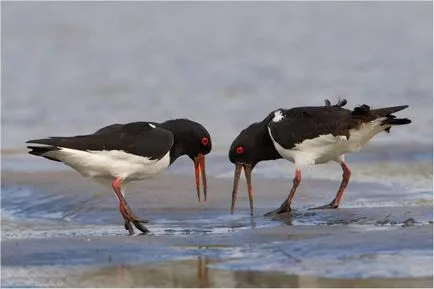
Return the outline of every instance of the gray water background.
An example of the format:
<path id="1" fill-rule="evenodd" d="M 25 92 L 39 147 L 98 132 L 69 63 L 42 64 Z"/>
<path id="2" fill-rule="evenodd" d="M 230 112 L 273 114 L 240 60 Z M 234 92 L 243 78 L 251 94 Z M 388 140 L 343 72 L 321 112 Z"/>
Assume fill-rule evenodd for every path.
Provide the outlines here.
<path id="1" fill-rule="evenodd" d="M 432 3 L 428 2 L 237 2 L 181 2 L 2 2 L 2 148 L 23 148 L 25 140 L 48 136 L 90 133 L 107 124 L 143 120 L 163 121 L 170 118 L 185 117 L 201 122 L 211 132 L 215 152 L 225 153 L 234 137 L 250 123 L 261 120 L 274 108 L 322 104 L 325 97 L 337 102 L 338 96 L 347 96 L 349 108 L 365 103 L 375 107 L 407 104 L 411 107 L 399 115 L 413 119 L 413 124 L 392 130 L 392 134 L 376 136 L 374 144 L 432 145 L 432 61 Z"/>

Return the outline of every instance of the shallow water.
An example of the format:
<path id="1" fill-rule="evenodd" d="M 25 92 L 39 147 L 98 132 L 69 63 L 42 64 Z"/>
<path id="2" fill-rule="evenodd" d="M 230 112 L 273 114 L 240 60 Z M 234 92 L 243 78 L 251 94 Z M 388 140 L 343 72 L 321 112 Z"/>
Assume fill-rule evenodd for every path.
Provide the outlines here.
<path id="1" fill-rule="evenodd" d="M 233 288 L 240 287 L 252 288 L 265 287 L 306 287 L 310 288 L 319 287 L 343 287 L 347 288 L 358 287 L 392 287 L 419 288 L 432 286 L 432 278 L 382 278 L 360 279 L 342 279 L 311 277 L 292 275 L 277 272 L 241 271 L 214 269 L 212 265 L 222 260 L 199 256 L 190 260 L 164 262 L 157 264 L 136 266 L 126 265 L 109 265 L 102 268 L 84 267 L 79 270 L 37 266 L 38 267 L 29 266 L 25 269 L 14 269 L 19 277 L 20 284 L 24 287 L 36 279 L 39 284 L 52 287 L 60 287 L 65 285 L 85 287 L 169 287 L 194 287 L 198 288 L 215 287 Z M 52 278 L 54 274 L 61 277 L 56 280 Z"/>
<path id="2" fill-rule="evenodd" d="M 379 286 L 432 286 L 432 191 L 406 191 L 401 186 L 359 181 L 353 181 L 339 210 L 306 210 L 332 197 L 339 180 L 306 179 L 293 204 L 294 211 L 291 217 L 263 218 L 264 213 L 280 204 L 288 187 L 288 180 L 276 177 L 268 178 L 258 175 L 254 178 L 256 195 L 254 216 L 249 215 L 247 195 L 241 191 L 234 216 L 229 214 L 229 204 L 231 180 L 215 172 L 209 174 L 209 198 L 207 203 L 196 203 L 193 177 L 176 171 L 170 171 L 146 182 L 133 184 L 128 188 L 127 198 L 136 214 L 149 219 L 150 234 L 129 236 L 122 226 L 115 199 L 108 189 L 90 182 L 72 171 L 40 169 L 24 171 L 2 171 L 2 283 L 6 286 L 108 286 L 113 283 L 120 287 L 137 286 L 204 286 L 209 283 L 216 287 L 247 286 L 264 287 L 297 284 L 301 286 Z M 138 273 L 151 270 L 157 275 L 152 279 Z M 202 265 L 192 261 L 198 259 L 214 260 Z M 258 277 L 245 279 L 249 273 L 258 272 Z M 106 274 L 119 276 L 110 283 Z M 208 270 L 210 275 L 202 276 L 204 270 Z M 354 161 L 355 172 L 359 163 Z M 192 270 L 199 270 L 197 274 L 191 274 Z M 318 187 L 325 193 L 318 193 Z"/>

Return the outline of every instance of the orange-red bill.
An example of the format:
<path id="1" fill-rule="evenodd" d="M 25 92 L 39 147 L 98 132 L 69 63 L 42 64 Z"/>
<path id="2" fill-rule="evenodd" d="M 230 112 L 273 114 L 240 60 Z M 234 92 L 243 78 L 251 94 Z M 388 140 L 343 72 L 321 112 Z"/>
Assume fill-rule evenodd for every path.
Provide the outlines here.
<path id="1" fill-rule="evenodd" d="M 231 214 L 235 213 L 234 212 L 236 200 L 237 199 L 239 182 L 240 177 L 242 168 L 244 168 L 244 171 L 247 183 L 248 192 L 249 196 L 250 210 L 250 214 L 253 215 L 253 206 L 254 202 L 253 197 L 253 191 L 251 182 L 251 178 L 252 166 L 250 165 L 240 163 L 236 163 L 235 168 L 232 196 L 231 210 Z"/>
<path id="2" fill-rule="evenodd" d="M 246 177 L 248 191 L 249 199 L 250 211 L 250 215 L 253 215 L 253 207 L 254 203 L 253 198 L 253 191 L 252 187 L 251 178 L 252 166 L 250 165 L 245 164 L 244 167 L 245 179 Z"/>
<path id="3" fill-rule="evenodd" d="M 198 201 L 202 200 L 201 199 L 200 194 L 200 180 L 202 174 L 202 182 L 204 194 L 204 199 L 206 202 L 207 196 L 207 183 L 206 179 L 205 162 L 205 156 L 202 154 L 198 154 L 198 155 L 194 157 L 195 177 L 197 193 Z"/>
<path id="4" fill-rule="evenodd" d="M 202 182 L 204 197 L 204 201 L 208 200 L 207 199 L 207 182 L 205 166 L 205 156 L 201 154 L 199 160 L 201 170 Z"/>
<path id="5" fill-rule="evenodd" d="M 230 210 L 232 215 L 234 212 L 236 199 L 237 199 L 238 192 L 238 188 L 240 176 L 242 168 L 242 164 L 240 163 L 236 163 L 235 166 L 234 180 L 233 184 L 232 199 L 231 207 Z"/>

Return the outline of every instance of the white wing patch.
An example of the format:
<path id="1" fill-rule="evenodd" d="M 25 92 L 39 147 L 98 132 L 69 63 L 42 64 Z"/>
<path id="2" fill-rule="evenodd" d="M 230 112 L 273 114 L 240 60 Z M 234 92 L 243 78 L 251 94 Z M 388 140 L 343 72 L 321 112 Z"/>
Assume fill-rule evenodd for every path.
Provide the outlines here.
<path id="1" fill-rule="evenodd" d="M 281 111 L 282 110 L 278 110 L 274 112 L 274 118 L 272 120 L 273 122 L 277 122 L 281 121 L 284 117 Z"/>
<path id="2" fill-rule="evenodd" d="M 138 180 L 146 179 L 155 175 L 167 168 L 170 164 L 170 149 L 162 159 L 151 160 L 149 157 L 144 157 L 124 152 L 120 150 L 102 151 L 84 151 L 60 147 L 59 150 L 46 153 L 45 155 L 54 157 L 77 171 L 84 176 L 89 177 L 107 179 L 120 178 L 125 181 Z"/>
<path id="3" fill-rule="evenodd" d="M 149 122 L 149 126 L 152 128 L 156 128 L 156 126 L 150 123 Z"/>

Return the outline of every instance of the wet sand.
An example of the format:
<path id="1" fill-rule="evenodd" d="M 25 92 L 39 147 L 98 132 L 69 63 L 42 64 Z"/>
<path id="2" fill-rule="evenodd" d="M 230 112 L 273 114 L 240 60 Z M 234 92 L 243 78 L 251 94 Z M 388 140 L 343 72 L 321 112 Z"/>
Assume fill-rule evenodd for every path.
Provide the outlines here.
<path id="1" fill-rule="evenodd" d="M 254 178 L 256 196 L 254 217 L 249 215 L 247 194 L 243 185 L 234 215 L 229 214 L 231 180 L 209 177 L 209 197 L 207 203 L 197 203 L 192 175 L 164 174 L 144 182 L 131 184 L 128 188 L 127 198 L 136 214 L 148 218 L 151 234 L 127 236 L 116 208 L 116 199 L 108 189 L 84 179 L 75 172 L 59 171 L 38 173 L 30 172 L 23 173 L 2 171 L 2 193 L 16 193 L 15 203 L 2 198 L 4 207 L 15 210 L 13 215 L 2 215 L 2 286 L 113 287 L 368 287 L 432 287 L 432 206 L 428 201 L 420 205 L 385 207 L 345 207 L 345 200 L 341 209 L 310 211 L 306 209 L 325 202 L 333 197 L 337 181 L 306 180 L 295 201 L 293 217 L 273 218 L 262 217 L 265 212 L 278 206 L 285 196 L 288 184 L 286 180 Z M 356 182 L 352 184 L 352 191 L 377 192 L 386 189 L 378 184 L 360 184 Z M 320 189 L 321 193 L 314 195 L 306 192 Z M 351 190 L 344 199 L 351 200 Z"/>
<path id="2" fill-rule="evenodd" d="M 347 277 L 343 278 L 317 276 L 312 272 L 308 274 L 290 274 L 291 267 L 311 266 L 314 270 L 317 266 L 324 266 L 324 261 L 341 262 L 342 266 L 332 268 L 345 271 L 345 262 L 355 258 L 366 263 L 364 270 L 382 265 L 381 257 L 388 256 L 386 248 L 393 248 L 390 257 L 398 253 L 393 251 L 398 246 L 400 251 L 432 246 L 432 224 L 421 226 L 402 226 L 394 230 L 380 230 L 367 233 L 362 230 L 345 226 L 324 226 L 315 228 L 311 226 L 283 227 L 256 229 L 247 232 L 214 236 L 210 235 L 194 236 L 189 234 L 174 236 L 131 236 L 67 237 L 2 241 L 2 283 L 7 286 L 108 287 L 286 287 L 298 286 L 303 287 L 432 287 L 432 276 L 423 276 L 412 278 Z M 256 256 L 254 252 L 262 252 L 264 244 L 276 244 L 275 249 L 282 250 L 271 254 L 282 267 L 271 269 L 260 269 L 264 264 L 261 255 Z M 327 255 L 314 259 L 296 250 L 297 244 L 305 243 L 307 250 L 332 253 L 345 252 L 344 257 L 334 259 Z M 372 252 L 360 254 L 357 250 L 352 251 L 351 246 L 369 247 Z M 243 262 L 246 258 L 252 270 L 247 267 L 227 266 L 232 263 Z M 246 245 L 257 247 L 260 250 L 241 250 Z M 431 266 L 425 272 L 433 271 Z M 408 264 L 409 271 L 413 264 Z M 316 244 L 319 239 L 322 245 Z"/>
<path id="3" fill-rule="evenodd" d="M 39 286 L 108 288 L 113 287 L 166 287 L 175 288 L 179 287 L 198 288 L 216 287 L 233 288 L 241 287 L 248 288 L 260 288 L 265 287 L 280 288 L 303 287 L 311 288 L 318 287 L 343 287 L 347 288 L 370 287 L 382 287 L 389 288 L 393 287 L 410 288 L 432 287 L 432 278 L 395 278 L 347 279 L 323 278 L 292 275 L 276 272 L 246 271 L 216 270 L 209 266 L 221 261 L 198 256 L 196 260 L 164 262 L 150 265 L 112 265 L 88 267 L 84 267 L 79 270 L 59 270 L 36 268 L 15 272 L 16 275 L 21 275 L 21 280 L 29 279 L 38 280 Z"/>

